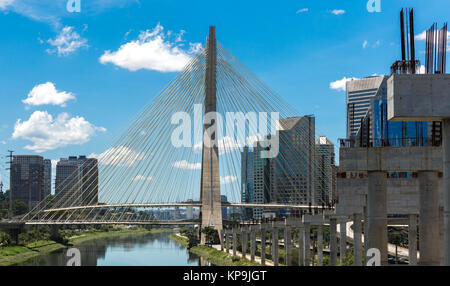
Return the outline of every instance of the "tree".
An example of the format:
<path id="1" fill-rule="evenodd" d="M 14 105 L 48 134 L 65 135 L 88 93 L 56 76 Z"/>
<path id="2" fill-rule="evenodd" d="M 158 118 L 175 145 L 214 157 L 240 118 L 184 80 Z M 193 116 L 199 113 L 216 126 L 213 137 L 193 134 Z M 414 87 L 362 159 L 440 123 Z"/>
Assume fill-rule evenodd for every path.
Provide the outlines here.
<path id="1" fill-rule="evenodd" d="M 9 235 L 3 232 L 0 232 L 0 246 L 7 246 L 11 243 L 11 239 Z"/>
<path id="2" fill-rule="evenodd" d="M 28 208 L 26 204 L 23 201 L 17 200 L 13 202 L 13 215 L 17 216 L 20 215 L 26 214 L 28 212 Z"/>
<path id="3" fill-rule="evenodd" d="M 202 233 L 205 234 L 206 238 L 206 243 L 209 244 L 218 244 L 220 241 L 218 233 L 218 231 L 212 227 L 206 227 L 202 229 Z"/>

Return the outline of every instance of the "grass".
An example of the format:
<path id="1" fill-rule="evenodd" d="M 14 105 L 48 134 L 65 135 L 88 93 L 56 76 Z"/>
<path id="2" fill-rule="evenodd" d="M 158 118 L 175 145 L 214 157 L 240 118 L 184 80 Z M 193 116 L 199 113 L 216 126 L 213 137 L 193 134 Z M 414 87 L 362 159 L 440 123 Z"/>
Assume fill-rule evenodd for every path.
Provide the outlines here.
<path id="1" fill-rule="evenodd" d="M 212 248 L 207 246 L 196 246 L 188 250 L 192 253 L 204 258 L 209 262 L 216 266 L 261 266 L 261 264 L 244 259 L 240 258 L 241 257 L 230 256 L 226 253 Z M 188 240 L 175 234 L 170 234 L 169 238 L 185 247 L 189 246 L 188 245 Z"/>
<path id="2" fill-rule="evenodd" d="M 182 237 L 179 236 L 175 234 L 171 234 L 170 236 L 169 234 L 169 238 L 174 241 L 187 248 L 188 246 L 188 240 L 186 238 Z"/>
<path id="3" fill-rule="evenodd" d="M 238 257 L 230 256 L 225 252 L 214 249 L 207 246 L 197 246 L 190 249 L 190 252 L 204 258 L 209 262 L 216 266 L 261 266 L 261 264 L 244 259 Z"/>
<path id="4" fill-rule="evenodd" d="M 0 247 L 0 266 L 9 266 L 23 262 L 40 255 L 44 255 L 57 250 L 67 247 L 68 246 L 49 240 L 41 240 L 23 245 Z M 75 246 L 86 241 L 110 237 L 115 237 L 133 234 L 146 234 L 150 233 L 154 234 L 161 233 L 173 232 L 173 229 L 161 228 L 156 228 L 149 230 L 140 228 L 136 229 L 126 229 L 114 230 L 106 232 L 102 231 L 88 231 L 80 235 L 77 235 L 69 238 L 69 244 Z"/>

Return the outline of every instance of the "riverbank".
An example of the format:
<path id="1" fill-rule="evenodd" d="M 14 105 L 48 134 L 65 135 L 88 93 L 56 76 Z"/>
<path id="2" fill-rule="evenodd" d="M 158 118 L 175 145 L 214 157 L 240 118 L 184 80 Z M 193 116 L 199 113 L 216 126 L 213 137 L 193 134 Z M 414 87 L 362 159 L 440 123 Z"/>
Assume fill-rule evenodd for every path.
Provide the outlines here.
<path id="1" fill-rule="evenodd" d="M 1 247 L 0 250 L 0 266 L 9 266 L 24 262 L 37 256 L 43 255 L 71 246 L 75 246 L 87 241 L 109 237 L 118 237 L 132 234 L 139 235 L 152 233 L 152 234 L 172 232 L 174 231 L 173 229 L 163 228 L 156 228 L 148 230 L 143 228 L 138 228 L 136 229 L 123 229 L 111 231 L 91 231 L 74 236 L 69 238 L 69 243 L 66 245 L 49 240 L 44 240 L 38 241 L 24 245 Z"/>
<path id="2" fill-rule="evenodd" d="M 212 264 L 216 266 L 261 266 L 261 264 L 237 257 L 233 257 L 222 251 L 214 249 L 214 248 L 206 246 L 195 246 L 188 250 L 192 253 L 203 258 Z M 185 247 L 189 246 L 187 238 L 181 236 L 176 234 L 170 234 L 169 238 Z"/>

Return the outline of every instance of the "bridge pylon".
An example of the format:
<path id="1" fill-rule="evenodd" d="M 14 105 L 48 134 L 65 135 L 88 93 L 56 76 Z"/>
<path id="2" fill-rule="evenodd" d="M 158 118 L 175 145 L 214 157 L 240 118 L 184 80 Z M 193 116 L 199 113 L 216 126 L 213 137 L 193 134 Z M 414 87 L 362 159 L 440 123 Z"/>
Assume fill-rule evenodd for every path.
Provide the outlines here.
<path id="1" fill-rule="evenodd" d="M 217 117 L 216 113 L 217 107 L 217 84 L 216 80 L 217 56 L 217 46 L 215 34 L 215 26 L 209 27 L 209 35 L 207 41 L 206 62 L 205 91 L 205 99 L 204 103 L 205 111 L 205 119 L 203 127 L 203 144 L 202 155 L 201 178 L 201 200 L 202 204 L 201 211 L 201 225 L 202 229 L 206 227 L 214 227 L 219 233 L 219 238 L 223 227 L 222 220 L 219 161 L 219 156 L 217 132 Z M 206 244 L 206 236 L 201 232 L 201 244 Z"/>

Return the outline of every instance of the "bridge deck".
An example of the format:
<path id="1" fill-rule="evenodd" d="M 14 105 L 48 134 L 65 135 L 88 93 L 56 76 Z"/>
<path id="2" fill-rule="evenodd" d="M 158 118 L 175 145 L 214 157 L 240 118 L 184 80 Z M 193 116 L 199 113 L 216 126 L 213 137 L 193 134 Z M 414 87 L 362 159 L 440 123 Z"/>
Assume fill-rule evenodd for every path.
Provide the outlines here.
<path id="1" fill-rule="evenodd" d="M 91 209 L 114 208 L 159 208 L 182 207 L 200 207 L 202 206 L 200 202 L 195 202 L 193 203 L 166 203 L 144 204 L 121 204 L 99 205 L 80 206 L 59 208 L 44 210 L 41 212 L 50 212 L 67 211 L 80 210 Z M 306 210 L 311 208 L 316 209 L 326 209 L 321 206 L 297 205 L 270 204 L 254 204 L 232 203 L 222 203 L 221 207 L 230 207 L 251 208 L 274 209 Z"/>

